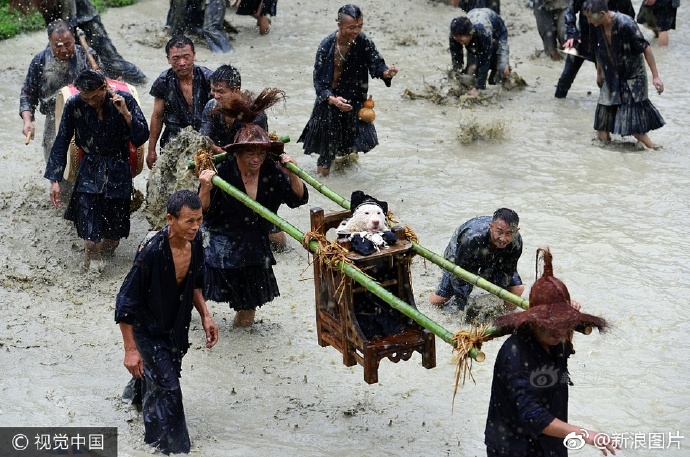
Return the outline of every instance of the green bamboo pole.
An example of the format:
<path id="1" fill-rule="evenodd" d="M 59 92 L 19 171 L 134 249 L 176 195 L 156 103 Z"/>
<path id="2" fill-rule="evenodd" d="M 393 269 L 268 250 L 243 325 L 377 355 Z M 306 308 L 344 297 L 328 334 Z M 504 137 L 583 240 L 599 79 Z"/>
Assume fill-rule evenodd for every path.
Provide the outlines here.
<path id="1" fill-rule="evenodd" d="M 462 279 L 495 295 L 502 299 L 515 305 L 525 310 L 529 309 L 529 301 L 506 290 L 494 284 L 479 276 L 468 271 L 449 261 L 443 257 L 412 241 L 411 243 L 414 251 L 421 256 L 444 269 L 454 274 Z M 339 195 L 320 182 L 293 163 L 286 163 L 286 168 L 294 173 L 321 193 L 345 209 L 350 209 L 350 201 Z M 575 330 L 586 335 L 590 335 L 593 329 L 589 326 L 582 326 Z M 498 331 L 495 327 L 490 327 L 484 334 L 494 337 L 499 336 Z"/>
<path id="2" fill-rule="evenodd" d="M 453 345 L 453 334 L 415 308 L 394 295 L 367 276 L 356 267 L 345 262 L 340 261 L 335 264 L 339 270 L 359 283 L 390 305 L 433 333 L 447 343 Z M 304 239 L 304 233 L 294 226 L 266 208 L 215 174 L 212 180 L 213 184 L 239 201 L 275 225 L 301 243 Z M 483 353 L 475 348 L 471 348 L 469 356 L 480 362 L 485 358 Z M 312 239 L 309 244 L 309 250 L 313 253 L 317 253 L 319 249 L 318 243 Z M 495 330 L 493 330 L 492 336 L 496 336 Z"/>
<path id="3" fill-rule="evenodd" d="M 444 269 L 454 274 L 462 279 L 495 295 L 502 299 L 515 305 L 525 310 L 529 309 L 529 301 L 506 290 L 475 274 L 473 274 L 413 241 L 411 243 L 414 251 L 421 256 Z M 285 167 L 310 184 L 324 195 L 345 209 L 350 209 L 350 201 L 339 195 L 324 185 L 293 163 L 287 163 Z M 496 327 L 491 327 L 486 330 L 485 334 L 491 337 L 495 337 L 500 336 Z M 579 332 L 588 335 L 592 333 L 592 327 L 588 326 L 582 326 L 575 329 Z M 483 353 L 481 353 L 482 360 L 476 359 L 483 362 Z"/>
<path id="4" fill-rule="evenodd" d="M 418 254 L 435 264 L 452 273 L 466 281 L 524 309 L 529 309 L 529 301 L 510 292 L 464 269 L 427 249 L 415 242 L 412 242 L 413 250 Z M 294 173 L 321 193 L 345 209 L 350 209 L 350 201 L 334 192 L 293 163 L 286 163 L 286 168 Z"/>
<path id="5" fill-rule="evenodd" d="M 471 273 L 455 264 L 414 242 L 413 243 L 413 248 L 415 252 L 437 265 L 454 274 L 462 279 L 495 295 L 502 299 L 511 303 L 525 310 L 529 308 L 529 301 L 506 290 L 498 286 L 475 274 Z"/>
<path id="6" fill-rule="evenodd" d="M 493 294 L 506 301 L 520 307 L 525 310 L 529 308 L 529 301 L 506 290 L 496 285 L 477 275 L 473 274 L 422 246 L 415 242 L 412 242 L 413 251 L 435 264 L 459 277 L 464 280 Z M 350 209 L 350 201 L 338 194 L 316 179 L 294 163 L 289 162 L 283 165 L 313 187 L 322 194 L 337 204 L 345 209 Z M 227 153 L 214 155 L 213 161 L 216 163 L 226 159 Z M 188 169 L 194 169 L 195 165 L 193 161 L 189 160 Z"/>

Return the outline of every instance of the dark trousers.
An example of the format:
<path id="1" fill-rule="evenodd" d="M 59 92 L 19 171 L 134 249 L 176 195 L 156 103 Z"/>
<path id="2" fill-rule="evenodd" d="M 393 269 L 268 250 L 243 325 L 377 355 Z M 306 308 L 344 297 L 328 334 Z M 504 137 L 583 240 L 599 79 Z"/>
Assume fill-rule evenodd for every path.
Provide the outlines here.
<path id="1" fill-rule="evenodd" d="M 563 70 L 558 82 L 555 94 L 555 98 L 565 98 L 577 74 L 585 60 L 585 59 L 567 54 Z"/>
<path id="2" fill-rule="evenodd" d="M 144 381 L 142 410 L 145 429 L 145 443 L 158 448 L 163 454 L 178 453 L 190 453 L 190 442 L 182 400 L 182 394 L 179 380 L 180 362 L 174 359 L 172 349 L 163 340 L 151 338 L 143 338 L 139 335 L 135 335 L 137 346 L 144 361 Z"/>

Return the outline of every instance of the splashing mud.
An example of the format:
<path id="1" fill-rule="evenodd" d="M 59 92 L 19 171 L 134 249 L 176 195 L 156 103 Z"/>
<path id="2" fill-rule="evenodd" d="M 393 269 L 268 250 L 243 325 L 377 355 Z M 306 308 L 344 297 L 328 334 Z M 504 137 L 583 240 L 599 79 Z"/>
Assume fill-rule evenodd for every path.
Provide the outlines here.
<path id="1" fill-rule="evenodd" d="M 198 182 L 192 171 L 187 169 L 188 161 L 193 159 L 196 152 L 200 149 L 206 149 L 210 147 L 209 139 L 201 135 L 188 127 L 182 131 L 172 140 L 164 148 L 150 174 L 147 184 L 146 206 L 144 211 L 151 228 L 155 230 L 162 228 L 166 222 L 167 199 L 172 192 L 184 189 L 197 190 Z"/>

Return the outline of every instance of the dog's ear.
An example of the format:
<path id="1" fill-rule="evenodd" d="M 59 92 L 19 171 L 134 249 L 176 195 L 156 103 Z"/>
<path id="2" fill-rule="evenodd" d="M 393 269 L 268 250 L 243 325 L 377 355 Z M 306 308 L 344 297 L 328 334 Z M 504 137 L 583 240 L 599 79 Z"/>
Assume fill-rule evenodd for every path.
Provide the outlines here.
<path id="1" fill-rule="evenodd" d="M 350 206 L 352 211 L 354 212 L 358 206 L 359 206 L 365 201 L 366 197 L 368 197 L 363 191 L 359 190 L 356 190 L 352 192 L 350 202 Z"/>

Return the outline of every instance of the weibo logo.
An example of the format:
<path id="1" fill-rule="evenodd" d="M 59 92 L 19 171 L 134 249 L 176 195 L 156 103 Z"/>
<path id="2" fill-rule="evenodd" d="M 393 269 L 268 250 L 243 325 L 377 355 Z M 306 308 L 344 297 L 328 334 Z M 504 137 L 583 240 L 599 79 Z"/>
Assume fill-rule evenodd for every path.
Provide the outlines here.
<path id="1" fill-rule="evenodd" d="M 554 385 L 558 382 L 559 378 L 559 372 L 557 368 L 553 366 L 544 365 L 544 366 L 532 371 L 530 375 L 530 384 L 535 387 L 540 388 L 546 388 L 550 387 Z"/>

